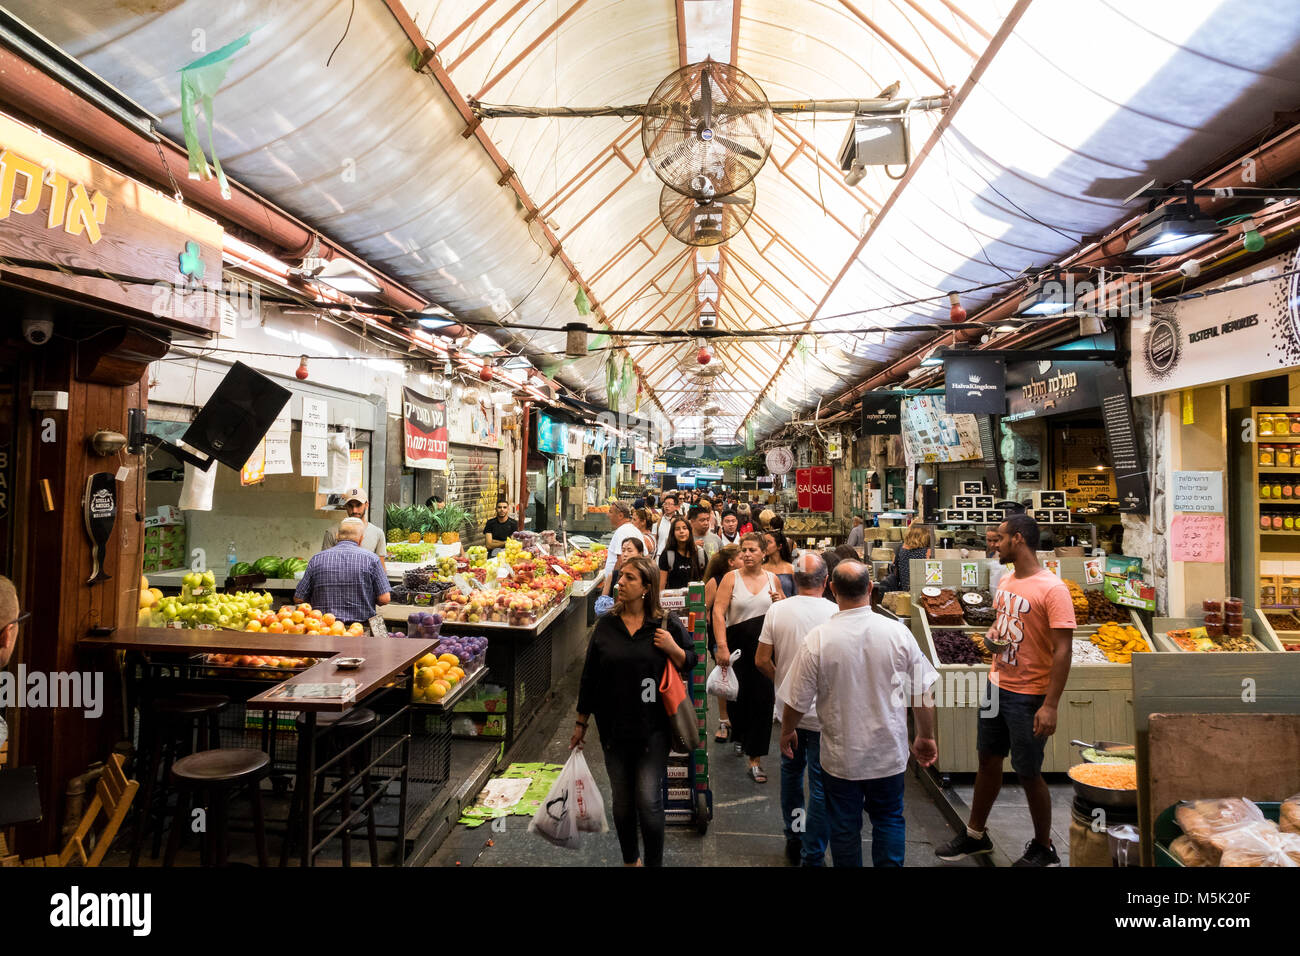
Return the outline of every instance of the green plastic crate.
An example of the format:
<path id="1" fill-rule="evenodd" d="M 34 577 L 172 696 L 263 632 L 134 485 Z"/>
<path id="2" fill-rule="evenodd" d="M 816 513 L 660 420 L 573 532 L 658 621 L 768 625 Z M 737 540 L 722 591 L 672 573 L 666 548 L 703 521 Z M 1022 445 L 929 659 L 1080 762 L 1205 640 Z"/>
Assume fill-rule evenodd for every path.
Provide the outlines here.
<path id="1" fill-rule="evenodd" d="M 1156 865 L 1162 867 L 1185 867 L 1182 863 L 1167 850 L 1168 846 L 1179 836 L 1184 835 L 1175 818 L 1175 812 L 1178 804 L 1173 804 L 1160 813 L 1155 820 L 1154 829 Z M 1255 802 L 1267 819 L 1277 823 L 1280 817 L 1280 802 Z"/>

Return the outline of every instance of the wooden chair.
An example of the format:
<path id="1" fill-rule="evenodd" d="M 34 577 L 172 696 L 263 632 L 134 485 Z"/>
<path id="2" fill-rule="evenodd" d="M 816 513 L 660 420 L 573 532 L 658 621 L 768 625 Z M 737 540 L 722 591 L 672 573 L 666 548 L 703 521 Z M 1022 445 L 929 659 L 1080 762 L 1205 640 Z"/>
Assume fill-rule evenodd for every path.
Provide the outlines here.
<path id="1" fill-rule="evenodd" d="M 112 754 L 101 773 L 94 798 L 62 852 L 18 862 L 16 857 L 4 858 L 3 844 L 0 840 L 0 865 L 12 866 L 43 867 L 68 866 L 75 856 L 80 864 L 87 867 L 97 867 L 104 858 L 129 810 L 139 786 L 138 782 L 127 779 L 123 770 L 124 758 L 119 754 Z M 85 842 L 101 811 L 106 819 L 88 856 Z"/>

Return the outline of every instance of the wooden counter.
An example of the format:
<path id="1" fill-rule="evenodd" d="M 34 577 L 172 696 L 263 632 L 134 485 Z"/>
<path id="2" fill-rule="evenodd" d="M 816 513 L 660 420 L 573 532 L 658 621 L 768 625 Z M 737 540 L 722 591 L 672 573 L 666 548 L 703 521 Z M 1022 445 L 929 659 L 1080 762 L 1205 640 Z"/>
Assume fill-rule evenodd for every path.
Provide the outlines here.
<path id="1" fill-rule="evenodd" d="M 107 637 L 82 637 L 77 644 L 83 649 L 100 648 L 158 653 L 226 653 L 259 655 L 332 657 L 336 655 L 367 656 L 364 649 L 371 638 L 279 633 L 225 630 L 135 627 L 118 629 Z"/>
<path id="2" fill-rule="evenodd" d="M 330 660 L 324 660 L 281 683 L 249 699 L 245 705 L 250 709 L 331 712 L 345 711 L 391 682 L 395 677 L 410 670 L 415 661 L 436 647 L 439 640 L 370 638 L 364 646 L 355 648 L 357 656 L 366 658 L 358 669 L 341 670 Z M 301 698 L 284 696 L 286 687 L 307 684 L 338 684 L 351 681 L 346 692 L 337 697 Z"/>

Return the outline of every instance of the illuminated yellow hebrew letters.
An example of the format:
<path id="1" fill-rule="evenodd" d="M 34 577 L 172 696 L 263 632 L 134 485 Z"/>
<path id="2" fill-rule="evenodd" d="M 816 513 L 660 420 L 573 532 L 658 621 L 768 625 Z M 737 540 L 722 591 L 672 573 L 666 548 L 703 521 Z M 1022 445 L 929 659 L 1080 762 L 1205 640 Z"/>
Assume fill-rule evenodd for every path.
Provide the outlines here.
<path id="1" fill-rule="evenodd" d="M 84 229 L 92 244 L 97 243 L 101 237 L 99 226 L 105 221 L 108 201 L 102 192 L 97 191 L 92 199 L 88 194 L 84 185 L 76 184 L 72 191 L 72 199 L 68 207 L 65 229 L 70 235 L 80 235 Z"/>
<path id="2" fill-rule="evenodd" d="M 61 227 L 64 223 L 69 184 L 67 178 L 61 174 L 52 170 L 47 172 L 45 181 L 51 190 L 51 200 L 47 222 L 47 228 Z"/>
<path id="3" fill-rule="evenodd" d="M 21 214 L 30 214 L 36 211 L 39 204 L 43 182 L 44 171 L 41 166 L 8 150 L 4 150 L 0 155 L 0 202 L 0 219 L 8 218 L 11 209 Z M 14 205 L 15 181 L 18 175 L 23 175 L 28 180 L 24 197 Z"/>

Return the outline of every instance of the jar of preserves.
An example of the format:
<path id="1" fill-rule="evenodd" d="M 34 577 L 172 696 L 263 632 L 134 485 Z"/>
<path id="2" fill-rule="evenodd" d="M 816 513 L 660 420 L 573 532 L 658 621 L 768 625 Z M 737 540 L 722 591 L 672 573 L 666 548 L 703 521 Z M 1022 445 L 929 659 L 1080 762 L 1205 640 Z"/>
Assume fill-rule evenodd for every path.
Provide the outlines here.
<path id="1" fill-rule="evenodd" d="M 1260 498 L 1267 498 L 1271 497 L 1271 486 L 1266 483 L 1260 486 L 1259 492 Z"/>
<path id="2" fill-rule="evenodd" d="M 1274 499 L 1280 499 L 1282 496 L 1282 486 L 1280 482 L 1276 482 L 1269 486 L 1270 488 L 1270 497 Z"/>
<path id="3" fill-rule="evenodd" d="M 1270 437 L 1274 435 L 1274 419 L 1272 414 L 1264 413 L 1259 414 L 1258 435 L 1262 437 Z"/>
<path id="4" fill-rule="evenodd" d="M 1266 513 L 1261 515 L 1259 523 L 1261 530 L 1270 530 L 1271 526 L 1271 519 L 1269 514 Z"/>
<path id="5" fill-rule="evenodd" d="M 1262 466 L 1274 466 L 1274 447 L 1271 445 L 1259 445 L 1259 458 L 1258 463 Z"/>
<path id="6" fill-rule="evenodd" d="M 1284 499 L 1289 499 L 1293 497 L 1294 493 L 1294 486 L 1289 478 L 1281 484 L 1281 497 Z"/>
<path id="7" fill-rule="evenodd" d="M 1266 606 L 1276 603 L 1276 586 L 1270 583 L 1261 585 L 1261 603 Z"/>
<path id="8" fill-rule="evenodd" d="M 1292 436 L 1300 436 L 1300 413 L 1292 413 L 1288 416 L 1289 420 L 1289 431 Z M 1275 429 L 1276 427 L 1276 419 L 1275 421 Z"/>
<path id="9" fill-rule="evenodd" d="M 1296 530 L 1296 527 L 1294 517 L 1291 513 L 1287 513 L 1284 518 L 1283 530 L 1291 531 Z"/>
<path id="10" fill-rule="evenodd" d="M 1277 445 L 1274 450 L 1274 459 L 1276 467 L 1291 467 L 1293 463 L 1293 459 L 1292 448 L 1288 445 Z"/>
<path id="11" fill-rule="evenodd" d="M 1280 514 L 1273 514 L 1271 517 L 1271 529 L 1275 531 L 1283 530 L 1283 516 Z"/>

